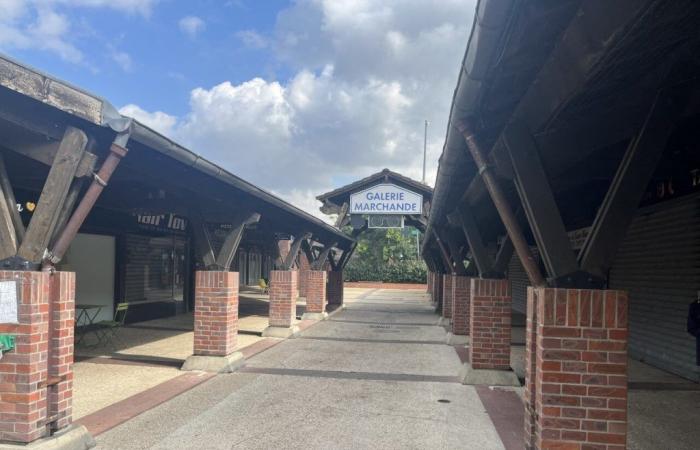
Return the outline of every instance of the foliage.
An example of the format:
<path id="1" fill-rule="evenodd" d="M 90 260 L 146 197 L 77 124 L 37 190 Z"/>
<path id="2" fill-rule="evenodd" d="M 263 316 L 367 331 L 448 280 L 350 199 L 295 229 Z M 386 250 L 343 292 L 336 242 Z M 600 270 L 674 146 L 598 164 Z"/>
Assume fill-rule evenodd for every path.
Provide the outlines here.
<path id="1" fill-rule="evenodd" d="M 416 236 L 412 229 L 369 229 L 358 238 L 358 245 L 354 254 L 344 271 L 345 281 L 374 281 L 410 283 L 426 283 L 427 268 L 418 254 Z"/>

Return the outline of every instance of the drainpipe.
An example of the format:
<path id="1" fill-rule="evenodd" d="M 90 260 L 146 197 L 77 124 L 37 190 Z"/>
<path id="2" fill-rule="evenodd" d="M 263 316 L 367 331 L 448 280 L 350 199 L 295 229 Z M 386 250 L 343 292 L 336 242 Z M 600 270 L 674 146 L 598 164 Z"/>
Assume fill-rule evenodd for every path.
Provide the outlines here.
<path id="1" fill-rule="evenodd" d="M 84 221 L 96 202 L 122 158 L 128 153 L 126 146 L 130 136 L 132 127 L 131 119 L 121 118 L 109 124 L 118 133 L 110 147 L 110 152 L 97 174 L 93 174 L 93 179 L 88 189 L 50 251 L 47 249 L 42 262 L 42 270 L 52 270 L 54 265 L 60 261 L 78 232 Z"/>
<path id="2" fill-rule="evenodd" d="M 533 287 L 540 287 L 545 285 L 545 281 L 530 251 L 529 247 L 515 216 L 502 190 L 485 159 L 477 142 L 473 131 L 468 123 L 463 121 L 458 121 L 455 125 L 465 139 L 468 148 L 493 202 L 510 238 L 516 252 L 524 268 Z"/>

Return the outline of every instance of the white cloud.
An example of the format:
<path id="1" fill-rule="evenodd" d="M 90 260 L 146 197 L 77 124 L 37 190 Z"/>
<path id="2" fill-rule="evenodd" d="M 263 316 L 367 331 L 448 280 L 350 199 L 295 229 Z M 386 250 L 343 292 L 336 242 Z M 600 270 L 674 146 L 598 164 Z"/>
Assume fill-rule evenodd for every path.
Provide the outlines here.
<path id="1" fill-rule="evenodd" d="M 114 62 L 125 72 L 131 72 L 133 68 L 133 62 L 131 56 L 126 52 L 113 50 L 111 53 L 111 57 Z"/>
<path id="2" fill-rule="evenodd" d="M 147 112 L 138 106 L 133 104 L 129 104 L 119 109 L 120 114 L 133 118 L 160 133 L 167 136 L 172 136 L 174 132 L 174 128 L 178 119 L 175 117 L 160 111 L 152 112 Z"/>
<path id="3" fill-rule="evenodd" d="M 37 49 L 56 54 L 63 60 L 74 63 L 79 63 L 93 70 L 92 66 L 84 61 L 83 53 L 76 44 L 80 39 L 71 22 L 72 10 L 78 8 L 106 8 L 126 13 L 148 16 L 151 12 L 153 7 L 159 0 L 0 0 L 0 50 L 27 49 Z M 123 67 L 131 65 L 123 55 L 111 55 Z"/>
<path id="4" fill-rule="evenodd" d="M 178 25 L 181 31 L 186 34 L 191 38 L 196 37 L 199 33 L 205 29 L 206 25 L 204 21 L 200 18 L 195 16 L 187 16 L 179 19 Z"/>
<path id="5" fill-rule="evenodd" d="M 246 47 L 254 49 L 262 49 L 267 47 L 269 43 L 267 39 L 264 36 L 253 30 L 244 30 L 236 32 L 236 36 Z"/>
<path id="6" fill-rule="evenodd" d="M 177 120 L 169 116 L 170 136 L 235 173 L 278 194 L 315 215 L 319 214 L 315 196 L 333 188 L 335 179 L 359 178 L 387 167 L 418 180 L 422 179 L 423 121 L 430 120 L 427 180 L 433 182 L 447 124 L 450 104 L 475 7 L 475 0 L 443 0 L 437 3 L 418 0 L 363 0 L 354 2 L 323 0 L 300 0 L 279 15 L 273 38 L 264 41 L 281 63 L 292 69 L 293 75 L 286 81 L 255 79 L 236 84 L 224 82 L 214 86 L 196 88 L 190 94 L 190 112 Z M 259 34 L 236 35 L 242 40 Z"/>

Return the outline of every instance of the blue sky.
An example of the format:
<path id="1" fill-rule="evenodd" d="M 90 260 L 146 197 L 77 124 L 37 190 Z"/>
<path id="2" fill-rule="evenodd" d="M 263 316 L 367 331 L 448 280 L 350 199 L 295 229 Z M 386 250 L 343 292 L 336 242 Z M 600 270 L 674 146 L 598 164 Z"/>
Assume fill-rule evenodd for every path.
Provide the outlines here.
<path id="1" fill-rule="evenodd" d="M 443 142 L 451 98 L 473 18 L 475 0 L 9 0 L 0 0 L 0 52 L 105 98 L 122 112 L 165 134 L 233 172 L 318 215 L 316 195 L 387 167 L 417 179 L 421 179 L 423 120 L 430 120 L 427 181 L 432 184 Z"/>

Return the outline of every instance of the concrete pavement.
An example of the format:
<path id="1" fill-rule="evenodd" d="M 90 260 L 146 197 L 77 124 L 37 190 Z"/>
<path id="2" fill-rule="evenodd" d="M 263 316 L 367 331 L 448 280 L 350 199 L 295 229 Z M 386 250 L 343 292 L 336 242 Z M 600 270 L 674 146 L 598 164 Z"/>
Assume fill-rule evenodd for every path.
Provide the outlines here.
<path id="1" fill-rule="evenodd" d="M 298 338 L 285 341 L 249 359 L 245 367 L 237 373 L 218 376 L 171 400 L 99 436 L 98 449 L 164 449 L 187 448 L 210 449 L 257 448 L 431 448 L 500 449 L 504 447 L 474 387 L 460 385 L 456 377 L 461 365 L 457 353 L 444 343 L 445 331 L 440 327 L 425 294 L 419 291 L 346 290 L 346 309 L 307 330 Z"/>

